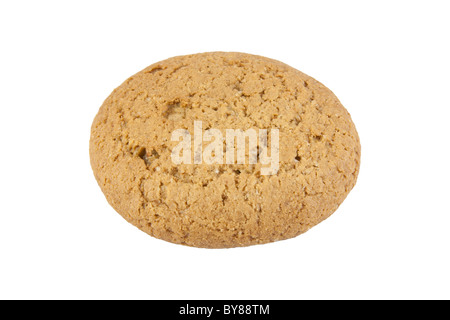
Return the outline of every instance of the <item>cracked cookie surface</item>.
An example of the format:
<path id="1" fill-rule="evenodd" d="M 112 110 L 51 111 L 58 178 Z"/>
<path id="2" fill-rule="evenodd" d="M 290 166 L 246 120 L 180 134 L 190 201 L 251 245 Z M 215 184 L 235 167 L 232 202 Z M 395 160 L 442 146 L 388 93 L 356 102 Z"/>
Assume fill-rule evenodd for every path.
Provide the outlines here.
<path id="1" fill-rule="evenodd" d="M 111 206 L 129 222 L 154 237 L 175 243 L 198 247 L 221 248 L 254 245 L 295 237 L 327 218 L 336 210 L 356 183 L 360 159 L 360 145 L 357 132 L 349 114 L 332 92 L 316 80 L 281 62 L 260 56 L 230 52 L 211 52 L 170 58 L 154 64 L 135 74 L 113 91 L 100 108 L 91 128 L 90 151 L 91 165 L 97 181 Z M 261 175 L 261 164 L 174 164 L 171 158 L 171 151 L 178 142 L 171 141 L 172 131 L 184 128 L 192 134 L 195 121 L 202 121 L 203 129 L 214 128 L 224 131 L 228 129 L 279 129 L 279 171 L 273 175 Z"/>

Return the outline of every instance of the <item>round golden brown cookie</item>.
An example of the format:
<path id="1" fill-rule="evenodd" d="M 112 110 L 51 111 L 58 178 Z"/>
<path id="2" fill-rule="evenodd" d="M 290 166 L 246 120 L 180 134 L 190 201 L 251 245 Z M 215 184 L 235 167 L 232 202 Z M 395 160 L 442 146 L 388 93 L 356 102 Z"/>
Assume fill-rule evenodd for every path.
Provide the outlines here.
<path id="1" fill-rule="evenodd" d="M 220 248 L 255 245 L 295 237 L 327 218 L 337 209 L 355 184 L 359 170 L 360 146 L 358 135 L 349 114 L 332 92 L 316 80 L 281 62 L 260 56 L 241 53 L 212 52 L 175 57 L 153 64 L 128 79 L 111 93 L 101 107 L 92 125 L 90 144 L 90 160 L 96 179 L 111 206 L 129 222 L 154 237 L 175 243 L 198 247 Z"/>

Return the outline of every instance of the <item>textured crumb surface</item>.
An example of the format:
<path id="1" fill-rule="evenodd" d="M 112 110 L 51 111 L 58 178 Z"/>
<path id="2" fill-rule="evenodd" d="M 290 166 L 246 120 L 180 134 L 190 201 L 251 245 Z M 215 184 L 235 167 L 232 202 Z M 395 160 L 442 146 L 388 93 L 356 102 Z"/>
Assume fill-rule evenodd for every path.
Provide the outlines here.
<path id="1" fill-rule="evenodd" d="M 295 237 L 327 218 L 337 209 L 355 184 L 359 170 L 360 146 L 358 135 L 349 114 L 332 92 L 316 80 L 283 63 L 264 57 L 240 53 L 212 52 L 171 58 L 152 65 L 131 77 L 112 92 L 102 105 L 92 124 L 90 144 L 90 160 L 96 179 L 111 206 L 128 221 L 150 235 L 170 242 L 199 247 L 218 248 L 254 245 Z M 173 164 L 170 151 L 179 143 L 171 140 L 172 131 L 183 128 L 193 134 L 195 121 L 202 121 L 203 129 L 215 128 L 225 132 L 225 129 L 279 129 L 279 169 L 276 175 L 261 175 L 261 164 Z"/>

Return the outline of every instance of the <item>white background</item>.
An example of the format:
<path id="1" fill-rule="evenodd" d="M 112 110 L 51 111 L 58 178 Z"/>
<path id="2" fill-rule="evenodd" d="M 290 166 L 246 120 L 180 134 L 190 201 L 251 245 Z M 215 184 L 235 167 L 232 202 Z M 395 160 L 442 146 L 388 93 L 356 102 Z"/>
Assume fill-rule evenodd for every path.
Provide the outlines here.
<path id="1" fill-rule="evenodd" d="M 449 199 L 450 43 L 449 3 L 444 1 L 226 1 L 1 1 L 0 8 L 1 199 L 0 204 L 0 299 L 450 299 L 450 218 Z M 129 224 L 108 205 L 90 170 L 88 148 L 91 123 L 99 107 L 112 90 L 128 77 L 152 63 L 172 56 L 207 51 L 238 51 L 262 55 L 282 61 L 312 76 L 330 88 L 350 112 L 359 132 L 362 145 L 362 167 L 357 185 L 332 217 L 295 239 L 245 248 L 213 250 L 184 247 L 152 238 Z"/>

